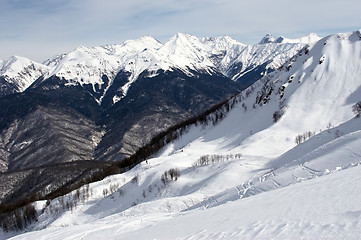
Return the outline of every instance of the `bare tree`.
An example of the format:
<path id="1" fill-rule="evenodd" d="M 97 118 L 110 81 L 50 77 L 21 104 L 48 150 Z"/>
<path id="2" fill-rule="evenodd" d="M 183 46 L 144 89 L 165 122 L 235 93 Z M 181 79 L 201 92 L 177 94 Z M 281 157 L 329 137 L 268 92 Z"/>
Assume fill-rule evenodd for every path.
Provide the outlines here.
<path id="1" fill-rule="evenodd" d="M 360 117 L 361 111 L 361 101 L 358 102 L 352 106 L 352 110 L 354 114 L 355 114 L 357 118 Z"/>

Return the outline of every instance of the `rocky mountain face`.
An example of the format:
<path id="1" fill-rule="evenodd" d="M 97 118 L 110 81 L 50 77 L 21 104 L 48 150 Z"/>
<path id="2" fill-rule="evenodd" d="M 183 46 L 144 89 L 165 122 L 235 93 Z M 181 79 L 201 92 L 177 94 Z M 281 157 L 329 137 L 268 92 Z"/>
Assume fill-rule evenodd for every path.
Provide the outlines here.
<path id="1" fill-rule="evenodd" d="M 81 46 L 71 52 L 48 60 L 41 65 L 23 58 L 15 57 L 5 62 L 1 62 L 0 81 L 1 96 L 0 101 L 0 168 L 7 176 L 3 183 L 23 182 L 29 169 L 47 169 L 52 172 L 54 178 L 63 171 L 55 171 L 54 164 L 59 164 L 59 169 L 67 163 L 82 161 L 102 161 L 96 166 L 107 165 L 106 161 L 121 161 L 135 153 L 138 149 L 146 144 L 158 133 L 179 122 L 206 110 L 215 104 L 235 94 L 250 85 L 261 77 L 276 69 L 304 47 L 305 43 L 287 40 L 280 42 L 271 42 L 247 46 L 227 37 L 200 39 L 194 36 L 178 33 L 164 44 L 150 37 L 127 41 L 123 44 L 89 48 Z M 79 175 L 66 174 L 64 184 L 74 181 Z M 9 201 L 15 196 L 9 191 L 5 191 L 2 200 Z M 61 184 L 47 186 L 49 192 Z M 12 181 L 11 173 L 21 176 Z"/>

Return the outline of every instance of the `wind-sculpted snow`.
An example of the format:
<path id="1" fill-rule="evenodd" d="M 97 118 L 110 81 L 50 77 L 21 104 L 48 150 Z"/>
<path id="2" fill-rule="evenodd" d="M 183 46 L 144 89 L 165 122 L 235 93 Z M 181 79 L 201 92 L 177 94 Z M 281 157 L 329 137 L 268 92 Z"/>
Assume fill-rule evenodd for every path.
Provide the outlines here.
<path id="1" fill-rule="evenodd" d="M 265 192 L 288 186 L 305 181 L 357 166 L 361 164 L 361 149 L 358 147 L 361 143 L 361 119 L 356 118 L 336 128 L 324 131 L 285 153 L 279 157 L 268 161 L 264 169 L 262 169 L 248 180 L 241 184 L 214 196 L 209 197 L 204 201 L 192 207 L 191 209 L 202 208 L 207 208 L 221 205 L 229 201 L 233 201 L 253 196 Z"/>

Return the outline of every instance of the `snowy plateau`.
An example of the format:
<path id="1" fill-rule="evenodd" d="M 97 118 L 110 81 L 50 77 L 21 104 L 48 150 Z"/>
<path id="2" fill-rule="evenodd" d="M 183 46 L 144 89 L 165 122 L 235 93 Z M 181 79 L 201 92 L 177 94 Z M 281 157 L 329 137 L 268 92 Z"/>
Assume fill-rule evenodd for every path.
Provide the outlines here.
<path id="1" fill-rule="evenodd" d="M 170 62 L 180 67 L 190 67 L 206 69 L 211 72 L 216 67 L 235 79 L 238 75 L 231 76 L 229 64 L 246 56 L 264 60 L 265 56 L 283 59 L 282 64 L 230 100 L 221 108 L 207 116 L 208 123 L 188 125 L 179 138 L 169 143 L 155 155 L 125 173 L 114 175 L 47 202 L 41 201 L 35 202 L 39 218 L 22 232 L 0 232 L 0 238 L 7 239 L 165 239 L 361 239 L 361 118 L 351 110 L 361 99 L 361 31 L 349 33 L 336 34 L 320 39 L 312 35 L 317 41 L 302 45 L 290 56 L 279 54 L 272 57 L 267 52 L 254 55 L 250 54 L 255 46 L 247 46 L 239 44 L 220 59 L 212 61 L 200 54 L 224 47 L 221 43 L 208 39 L 202 40 L 204 44 L 198 46 L 199 40 L 192 37 L 182 44 L 191 44 L 195 51 L 186 51 L 177 47 L 184 36 L 177 35 L 174 39 L 163 45 L 150 38 L 141 39 L 149 44 L 143 53 L 148 62 L 130 64 L 124 59 L 125 67 L 136 76 L 142 69 L 168 68 Z M 48 61 L 49 74 L 72 74 L 71 59 L 90 54 L 88 49 L 81 47 L 71 54 Z M 123 47 L 139 51 L 133 44 L 128 43 L 121 47 L 95 48 L 91 51 L 117 52 L 120 56 Z M 275 45 L 287 40 L 267 36 L 261 43 Z M 104 67 L 110 75 L 116 73 L 112 60 L 104 60 Z M 94 74 L 87 71 L 74 73 L 73 79 L 82 74 Z M 292 45 L 283 45 L 281 51 L 287 51 Z M 178 53 L 180 57 L 175 59 L 170 53 Z M 100 79 L 80 77 L 95 82 Z M 233 41 L 225 38 L 225 45 Z M 132 51 L 127 51 L 131 60 Z M 215 121 L 221 114 L 223 119 Z M 68 64 L 58 64 L 65 60 Z M 238 54 L 247 51 L 246 55 Z"/>

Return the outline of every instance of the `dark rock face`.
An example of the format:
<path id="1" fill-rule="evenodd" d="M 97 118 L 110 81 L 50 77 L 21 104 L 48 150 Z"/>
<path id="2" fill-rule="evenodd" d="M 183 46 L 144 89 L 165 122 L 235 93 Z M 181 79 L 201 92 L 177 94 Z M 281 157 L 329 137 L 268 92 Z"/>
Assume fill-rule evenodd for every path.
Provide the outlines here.
<path id="1" fill-rule="evenodd" d="M 3 77 L 0 77 L 0 97 L 1 97 L 17 92 L 17 87 L 12 84 L 6 81 L 5 80 Z"/>
<path id="2" fill-rule="evenodd" d="M 140 147 L 144 145 L 154 136 L 158 133 L 179 122 L 189 117 L 204 111 L 214 104 L 230 96 L 239 90 L 239 85 L 221 75 L 216 75 L 212 76 L 202 73 L 193 73 L 193 76 L 188 76 L 180 71 L 175 70 L 166 72 L 160 70 L 156 77 L 148 78 L 146 73 L 142 74 L 136 82 L 134 82 L 126 97 L 105 111 L 100 124 L 108 127 L 107 132 L 97 148 L 95 154 L 96 158 L 100 160 L 118 160 L 133 154 Z"/>
<path id="3" fill-rule="evenodd" d="M 275 69 L 269 68 L 266 66 L 272 61 L 268 61 L 260 65 L 251 66 L 240 72 L 239 69 L 243 68 L 242 67 L 242 63 L 240 62 L 231 66 L 228 73 L 231 76 L 236 78 L 235 80 L 240 84 L 242 88 L 246 88 L 251 85 L 259 79 L 268 74 L 274 71 L 275 71 Z"/>

